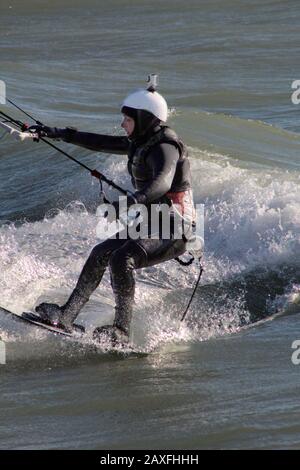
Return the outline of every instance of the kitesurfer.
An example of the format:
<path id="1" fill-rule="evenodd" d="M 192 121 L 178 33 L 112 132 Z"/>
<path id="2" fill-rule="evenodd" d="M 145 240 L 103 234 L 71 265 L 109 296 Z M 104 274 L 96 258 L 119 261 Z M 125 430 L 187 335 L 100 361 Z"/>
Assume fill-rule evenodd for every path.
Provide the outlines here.
<path id="1" fill-rule="evenodd" d="M 58 139 L 96 151 L 128 155 L 128 169 L 135 192 L 126 198 L 128 207 L 136 203 L 143 204 L 148 208 L 154 204 L 168 203 L 170 207 L 171 219 L 174 214 L 172 207 L 176 206 L 184 217 L 192 223 L 194 210 L 192 196 L 190 167 L 186 147 L 173 130 L 165 125 L 168 115 L 168 108 L 165 100 L 156 90 L 152 85 L 146 90 L 139 90 L 132 93 L 124 100 L 121 110 L 123 116 L 122 127 L 128 136 L 112 136 L 83 132 L 70 128 L 62 129 L 36 125 L 34 130 L 44 137 Z M 61 307 L 55 304 L 43 303 L 36 307 L 36 311 L 44 321 L 57 325 L 67 331 L 72 331 L 72 325 L 81 310 L 99 284 L 107 267 L 110 268 L 112 286 L 115 298 L 115 317 L 113 325 L 98 327 L 94 334 L 96 337 L 104 334 L 114 341 L 125 341 L 129 337 L 135 290 L 134 270 L 158 264 L 182 255 L 186 250 L 186 236 L 177 239 L 171 229 L 171 236 L 167 239 L 161 234 L 153 238 L 126 239 L 110 238 L 95 246 L 91 252 L 82 270 L 76 286 L 66 303 Z M 116 200 L 113 205 L 118 213 L 119 204 Z"/>

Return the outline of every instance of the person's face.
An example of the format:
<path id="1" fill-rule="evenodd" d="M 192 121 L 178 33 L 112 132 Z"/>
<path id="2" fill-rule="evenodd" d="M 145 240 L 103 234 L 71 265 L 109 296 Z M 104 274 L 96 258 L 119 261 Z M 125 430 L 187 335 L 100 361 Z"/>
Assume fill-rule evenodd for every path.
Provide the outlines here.
<path id="1" fill-rule="evenodd" d="M 128 137 L 133 133 L 135 125 L 135 123 L 134 119 L 124 114 L 123 116 L 123 120 L 121 124 L 121 126 L 125 131 L 126 132 Z"/>

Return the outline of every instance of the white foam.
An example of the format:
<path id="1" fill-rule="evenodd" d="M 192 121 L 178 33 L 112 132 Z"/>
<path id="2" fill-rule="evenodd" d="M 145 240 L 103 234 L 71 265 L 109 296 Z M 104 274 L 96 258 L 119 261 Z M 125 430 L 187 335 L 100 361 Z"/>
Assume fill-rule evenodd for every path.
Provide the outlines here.
<path id="1" fill-rule="evenodd" d="M 235 162 L 223 156 L 218 160 L 218 156 L 214 154 L 194 152 L 198 159 L 193 161 L 193 173 L 195 181 L 199 181 L 199 185 L 195 185 L 194 193 L 198 202 L 205 202 L 205 249 L 210 264 L 218 265 L 220 261 L 225 264 L 225 270 L 229 273 L 251 269 L 255 266 L 260 265 L 269 266 L 281 263 L 300 263 L 300 206 L 299 183 L 297 176 L 293 173 L 271 170 L 264 172 L 258 169 L 240 169 Z M 222 269 L 222 277 L 226 274 Z M 211 266 L 212 272 L 216 269 Z"/>

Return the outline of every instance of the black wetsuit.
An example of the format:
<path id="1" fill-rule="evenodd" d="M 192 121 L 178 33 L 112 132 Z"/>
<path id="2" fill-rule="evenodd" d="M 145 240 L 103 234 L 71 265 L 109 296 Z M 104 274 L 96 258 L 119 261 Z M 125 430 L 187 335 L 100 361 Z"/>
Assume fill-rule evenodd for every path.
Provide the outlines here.
<path id="1" fill-rule="evenodd" d="M 67 142 L 87 148 L 94 151 L 128 155 L 128 168 L 135 191 L 134 196 L 137 202 L 146 205 L 162 202 L 166 202 L 166 194 L 185 191 L 191 189 L 191 177 L 186 148 L 174 132 L 166 126 L 157 126 L 149 131 L 142 139 L 132 142 L 127 137 L 110 136 L 81 132 L 70 129 L 64 130 L 63 139 Z M 135 289 L 134 270 L 164 262 L 179 256 L 185 252 L 185 241 L 181 239 L 175 239 L 171 236 L 167 239 L 148 238 L 135 240 L 129 239 L 108 239 L 94 247 L 84 266 L 75 289 L 63 309 L 64 315 L 74 320 L 82 307 L 99 284 L 107 266 L 109 265 L 111 274 L 112 285 L 116 302 L 116 313 L 114 325 L 128 333 L 131 320 Z M 134 201 L 127 201 L 129 205 Z"/>

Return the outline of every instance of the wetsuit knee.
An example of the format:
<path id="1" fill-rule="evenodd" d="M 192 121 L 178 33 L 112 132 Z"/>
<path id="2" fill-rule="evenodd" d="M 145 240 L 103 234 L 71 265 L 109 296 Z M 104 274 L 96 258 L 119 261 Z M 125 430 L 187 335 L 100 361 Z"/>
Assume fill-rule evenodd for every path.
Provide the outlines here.
<path id="1" fill-rule="evenodd" d="M 111 255 L 109 259 L 109 264 L 111 273 L 117 274 L 119 272 L 127 272 L 125 271 L 136 269 L 145 264 L 146 252 L 136 243 L 132 241 L 126 243 L 126 245 L 119 249 L 114 251 Z"/>
<path id="2" fill-rule="evenodd" d="M 95 246 L 92 250 L 89 256 L 89 260 L 93 263 L 95 264 L 102 263 L 103 259 L 106 259 L 108 262 L 108 259 L 111 254 L 111 252 L 115 250 L 117 246 L 122 246 L 122 241 L 121 241 L 114 239 L 109 239 Z"/>
<path id="3" fill-rule="evenodd" d="M 122 250 L 116 250 L 116 251 L 112 253 L 109 259 L 109 265 L 111 273 L 115 274 L 123 272 L 127 272 L 128 270 L 132 270 L 135 268 L 134 259 L 131 253 L 130 252 L 126 252 Z"/>

